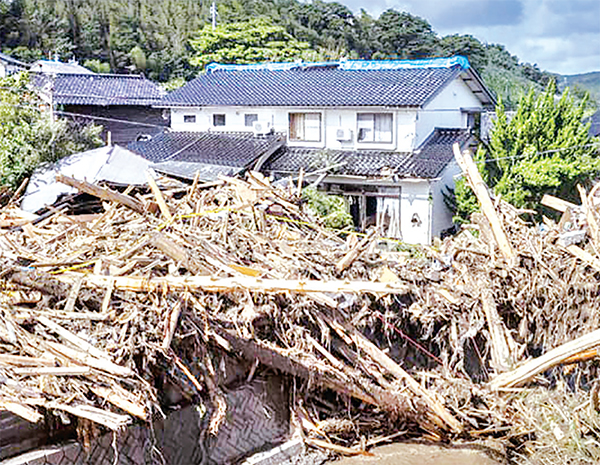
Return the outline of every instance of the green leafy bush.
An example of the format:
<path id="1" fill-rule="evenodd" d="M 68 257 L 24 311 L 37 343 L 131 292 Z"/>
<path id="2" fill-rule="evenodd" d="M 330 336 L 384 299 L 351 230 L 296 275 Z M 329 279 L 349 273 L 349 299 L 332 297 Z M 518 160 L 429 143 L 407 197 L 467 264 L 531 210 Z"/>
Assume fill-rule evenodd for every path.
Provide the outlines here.
<path id="1" fill-rule="evenodd" d="M 28 77 L 24 72 L 0 80 L 0 186 L 7 186 L 14 189 L 41 164 L 54 162 L 65 156 L 102 145 L 100 136 L 103 127 L 89 124 L 85 125 L 62 119 L 52 120 L 50 113 L 38 96 L 27 87 Z"/>
<path id="2" fill-rule="evenodd" d="M 302 192 L 302 197 L 311 211 L 322 219 L 326 227 L 336 229 L 353 228 L 353 222 L 352 217 L 349 212 L 348 206 L 345 200 L 342 196 L 331 195 L 321 192 L 314 188 L 305 188 Z"/>

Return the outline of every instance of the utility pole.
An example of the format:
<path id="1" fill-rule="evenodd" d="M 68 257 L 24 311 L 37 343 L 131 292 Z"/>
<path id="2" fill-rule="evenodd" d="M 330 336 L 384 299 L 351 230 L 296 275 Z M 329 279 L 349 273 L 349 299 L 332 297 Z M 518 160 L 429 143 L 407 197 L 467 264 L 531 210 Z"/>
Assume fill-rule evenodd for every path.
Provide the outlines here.
<path id="1" fill-rule="evenodd" d="M 210 8 L 210 11 L 212 19 L 212 27 L 213 31 L 216 27 L 216 25 L 217 11 L 216 2 L 213 1 Z"/>

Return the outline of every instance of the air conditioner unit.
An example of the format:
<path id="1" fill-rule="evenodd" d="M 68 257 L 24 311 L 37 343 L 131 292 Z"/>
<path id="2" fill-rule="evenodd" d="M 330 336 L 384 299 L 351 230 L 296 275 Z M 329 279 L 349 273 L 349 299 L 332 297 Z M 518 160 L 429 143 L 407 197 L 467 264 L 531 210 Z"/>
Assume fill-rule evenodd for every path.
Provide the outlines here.
<path id="1" fill-rule="evenodd" d="M 336 129 L 336 140 L 341 141 L 351 141 L 352 139 L 352 132 L 349 128 L 345 128 L 341 127 Z"/>
<path id="2" fill-rule="evenodd" d="M 254 121 L 253 124 L 253 132 L 255 136 L 264 135 L 272 133 L 273 131 L 272 123 L 268 121 L 262 121 L 258 120 L 260 121 Z"/>

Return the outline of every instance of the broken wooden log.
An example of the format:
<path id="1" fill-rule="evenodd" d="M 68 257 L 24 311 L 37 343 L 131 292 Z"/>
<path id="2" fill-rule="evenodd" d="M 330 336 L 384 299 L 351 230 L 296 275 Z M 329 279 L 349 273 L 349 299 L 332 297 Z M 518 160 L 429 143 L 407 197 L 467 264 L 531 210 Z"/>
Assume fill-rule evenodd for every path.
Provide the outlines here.
<path id="1" fill-rule="evenodd" d="M 82 181 L 60 174 L 56 175 L 56 181 L 68 185 L 77 189 L 80 191 L 111 202 L 115 202 L 123 205 L 140 214 L 144 214 L 145 210 L 143 204 L 137 200 L 127 195 L 97 186 L 97 185 Z"/>
<path id="2" fill-rule="evenodd" d="M 169 276 L 153 278 L 133 277 L 117 277 L 94 275 L 84 275 L 84 282 L 89 285 L 104 287 L 112 281 L 116 289 L 127 290 L 139 292 L 199 290 L 210 292 L 228 292 L 238 290 L 247 290 L 253 292 L 271 292 L 278 293 L 282 292 L 305 293 L 369 293 L 377 295 L 398 294 L 404 294 L 409 291 L 409 287 L 399 283 L 382 283 L 367 281 L 333 280 L 329 281 L 286 279 L 267 279 L 244 276 L 229 278 L 215 278 L 211 276 L 193 276 L 181 277 Z M 57 279 L 66 282 L 71 282 L 80 275 L 66 272 L 63 276 L 58 274 Z"/>
<path id="3" fill-rule="evenodd" d="M 463 171 L 480 204 L 483 213 L 490 223 L 495 240 L 500 250 L 507 262 L 511 265 L 516 262 L 516 254 L 508 238 L 492 202 L 485 183 L 482 178 L 477 167 L 473 161 L 469 151 L 461 152 L 458 143 L 455 143 L 453 147 L 455 157 L 459 165 Z"/>
<path id="4" fill-rule="evenodd" d="M 490 387 L 495 390 L 517 387 L 522 385 L 529 381 L 536 376 L 553 367 L 561 364 L 580 353 L 595 347 L 600 346 L 600 330 L 596 330 L 572 341 L 566 343 L 549 351 L 543 355 L 527 362 L 510 372 L 504 373 L 492 379 L 490 383 Z"/>

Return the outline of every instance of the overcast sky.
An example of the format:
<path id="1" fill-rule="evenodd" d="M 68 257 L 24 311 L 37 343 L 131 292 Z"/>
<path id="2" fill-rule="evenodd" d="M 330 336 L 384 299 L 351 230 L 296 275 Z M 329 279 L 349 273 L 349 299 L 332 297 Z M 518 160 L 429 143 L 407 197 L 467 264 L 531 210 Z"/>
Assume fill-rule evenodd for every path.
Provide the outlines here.
<path id="1" fill-rule="evenodd" d="M 362 7 L 375 17 L 390 7 L 425 18 L 440 36 L 457 33 L 473 35 L 483 42 L 504 44 L 508 50 L 522 61 L 538 65 L 541 69 L 562 74 L 576 74 L 600 70 L 600 0 L 337 0 L 358 13 Z"/>

